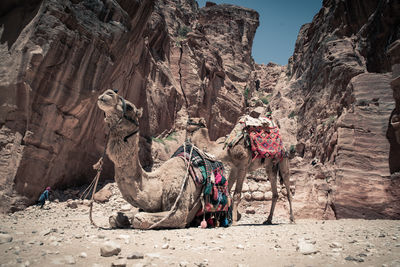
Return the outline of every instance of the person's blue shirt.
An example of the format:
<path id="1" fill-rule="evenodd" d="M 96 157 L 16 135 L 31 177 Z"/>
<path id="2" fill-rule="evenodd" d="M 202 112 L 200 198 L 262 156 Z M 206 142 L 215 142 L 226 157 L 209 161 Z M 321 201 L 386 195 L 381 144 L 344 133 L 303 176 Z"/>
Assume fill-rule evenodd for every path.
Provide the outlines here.
<path id="1" fill-rule="evenodd" d="M 39 200 L 39 202 L 44 202 L 45 200 L 49 200 L 49 193 L 47 189 L 40 195 Z"/>

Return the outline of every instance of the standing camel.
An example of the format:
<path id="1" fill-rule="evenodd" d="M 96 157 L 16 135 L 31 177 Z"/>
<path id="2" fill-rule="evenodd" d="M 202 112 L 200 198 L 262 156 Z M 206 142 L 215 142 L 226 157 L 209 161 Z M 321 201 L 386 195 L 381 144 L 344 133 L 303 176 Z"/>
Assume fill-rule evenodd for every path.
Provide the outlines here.
<path id="1" fill-rule="evenodd" d="M 142 110 L 137 108 L 128 101 L 119 96 L 113 90 L 106 90 L 103 94 L 99 96 L 97 102 L 98 106 L 105 114 L 105 121 L 110 129 L 106 152 L 108 156 L 114 164 L 115 168 L 115 179 L 124 199 L 132 205 L 144 211 L 138 213 L 132 218 L 131 223 L 132 227 L 138 229 L 148 229 L 153 225 L 153 229 L 168 228 L 182 228 L 188 225 L 193 219 L 196 213 L 201 207 L 200 197 L 202 188 L 196 186 L 192 178 L 184 179 L 187 168 L 184 159 L 177 157 L 172 158 L 167 161 L 156 170 L 152 172 L 147 172 L 143 170 L 140 164 L 138 155 L 139 149 L 139 125 L 138 121 L 142 114 Z M 175 201 L 180 194 L 181 196 L 179 202 L 175 206 Z"/>
<path id="2" fill-rule="evenodd" d="M 266 157 L 263 164 L 260 159 L 253 160 L 252 156 L 252 152 L 250 148 L 246 146 L 243 138 L 235 145 L 231 148 L 223 149 L 223 143 L 218 144 L 218 143 L 210 141 L 208 131 L 205 124 L 205 120 L 201 118 L 193 118 L 191 125 L 188 126 L 188 130 L 192 135 L 192 140 L 193 144 L 202 149 L 207 147 L 207 152 L 215 155 L 217 159 L 230 166 L 231 170 L 228 181 L 228 189 L 230 191 L 236 182 L 235 190 L 233 196 L 232 210 L 233 216 L 232 218 L 234 223 L 237 222 L 238 206 L 241 200 L 241 193 L 244 180 L 248 172 L 261 168 L 265 168 L 269 180 L 271 185 L 272 194 L 272 201 L 269 215 L 267 219 L 263 224 L 272 224 L 272 220 L 275 207 L 278 198 L 277 181 L 277 173 L 279 171 L 286 189 L 290 212 L 290 221 L 294 223 L 294 217 L 292 207 L 292 195 L 290 189 L 289 164 L 289 160 L 286 156 L 279 163 L 274 163 L 272 159 Z"/>

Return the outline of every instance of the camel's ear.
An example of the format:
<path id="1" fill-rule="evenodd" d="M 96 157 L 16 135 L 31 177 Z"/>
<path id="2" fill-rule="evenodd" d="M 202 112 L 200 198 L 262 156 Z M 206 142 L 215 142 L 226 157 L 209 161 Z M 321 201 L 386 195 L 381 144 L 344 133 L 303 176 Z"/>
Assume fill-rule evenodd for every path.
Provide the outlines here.
<path id="1" fill-rule="evenodd" d="M 136 114 L 138 118 L 142 118 L 141 117 L 143 113 L 143 108 L 140 108 L 136 110 Z"/>

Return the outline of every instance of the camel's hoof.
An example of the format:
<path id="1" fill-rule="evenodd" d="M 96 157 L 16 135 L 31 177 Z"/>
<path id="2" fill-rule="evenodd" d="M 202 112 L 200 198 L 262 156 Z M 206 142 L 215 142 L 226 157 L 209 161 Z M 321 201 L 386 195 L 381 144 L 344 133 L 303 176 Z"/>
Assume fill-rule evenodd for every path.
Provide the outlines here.
<path id="1" fill-rule="evenodd" d="M 232 221 L 232 226 L 237 226 L 238 224 L 238 222 L 236 221 Z"/>
<path id="2" fill-rule="evenodd" d="M 267 220 L 263 222 L 263 225 L 272 225 L 272 221 L 268 220 Z"/>

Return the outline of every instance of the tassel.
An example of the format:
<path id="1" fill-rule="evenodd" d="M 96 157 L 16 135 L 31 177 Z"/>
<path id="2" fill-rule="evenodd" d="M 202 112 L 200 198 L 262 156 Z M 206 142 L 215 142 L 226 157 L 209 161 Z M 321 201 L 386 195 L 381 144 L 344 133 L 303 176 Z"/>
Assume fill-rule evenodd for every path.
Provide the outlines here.
<path id="1" fill-rule="evenodd" d="M 203 218 L 203 221 L 202 221 L 200 226 L 202 226 L 200 227 L 204 229 L 207 228 L 207 223 Z"/>

